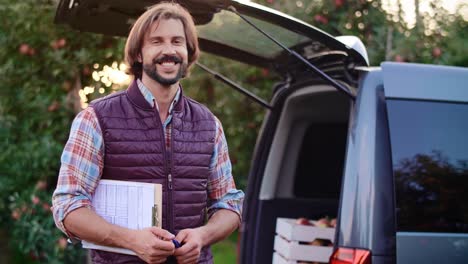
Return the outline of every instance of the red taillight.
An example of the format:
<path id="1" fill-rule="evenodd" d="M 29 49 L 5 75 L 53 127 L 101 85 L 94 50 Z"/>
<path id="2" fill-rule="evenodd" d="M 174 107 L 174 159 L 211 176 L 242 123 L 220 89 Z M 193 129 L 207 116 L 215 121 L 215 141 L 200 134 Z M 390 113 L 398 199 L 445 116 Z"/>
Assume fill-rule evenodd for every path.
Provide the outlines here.
<path id="1" fill-rule="evenodd" d="M 369 250 L 360 249 L 346 248 L 339 248 L 335 250 L 335 252 L 331 255 L 330 260 L 330 264 L 371 264 L 371 254 Z"/>

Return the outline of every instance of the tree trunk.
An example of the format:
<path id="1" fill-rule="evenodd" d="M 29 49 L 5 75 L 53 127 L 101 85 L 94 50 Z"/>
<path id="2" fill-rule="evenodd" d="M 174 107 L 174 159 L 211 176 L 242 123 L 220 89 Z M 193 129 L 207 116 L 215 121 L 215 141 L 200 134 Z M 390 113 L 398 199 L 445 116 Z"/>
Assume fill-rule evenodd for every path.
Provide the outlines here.
<path id="1" fill-rule="evenodd" d="M 75 79 L 71 90 L 68 92 L 66 100 L 67 100 L 67 103 L 71 108 L 74 112 L 76 114 L 78 113 L 83 109 L 81 105 L 81 99 L 79 95 L 79 91 L 80 91 L 82 87 L 80 75 L 78 72 L 75 76 Z"/>
<path id="2" fill-rule="evenodd" d="M 393 55 L 393 26 L 389 26 L 388 28 L 386 40 L 386 45 L 385 60 L 388 61 L 392 59 Z"/>
<path id="3" fill-rule="evenodd" d="M 415 14 L 416 22 L 415 26 L 418 33 L 420 33 L 422 25 L 421 17 L 419 7 L 420 3 L 419 0 L 415 0 Z"/>

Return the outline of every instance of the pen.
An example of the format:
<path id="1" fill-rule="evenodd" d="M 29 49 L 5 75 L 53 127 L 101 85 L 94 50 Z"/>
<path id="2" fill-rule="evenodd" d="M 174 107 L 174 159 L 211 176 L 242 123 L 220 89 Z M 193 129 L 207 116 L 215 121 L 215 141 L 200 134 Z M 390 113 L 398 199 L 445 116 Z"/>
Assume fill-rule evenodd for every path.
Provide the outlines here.
<path id="1" fill-rule="evenodd" d="M 181 247 L 181 243 L 175 239 L 172 239 L 173 245 L 174 243 L 175 248 L 180 248 Z"/>

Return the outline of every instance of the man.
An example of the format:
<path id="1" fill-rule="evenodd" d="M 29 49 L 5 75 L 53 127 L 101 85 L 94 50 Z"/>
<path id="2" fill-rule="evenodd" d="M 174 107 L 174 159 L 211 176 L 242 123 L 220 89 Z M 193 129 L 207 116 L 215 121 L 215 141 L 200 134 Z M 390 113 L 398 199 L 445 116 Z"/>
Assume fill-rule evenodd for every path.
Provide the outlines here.
<path id="1" fill-rule="evenodd" d="M 128 89 L 92 102 L 89 107 L 79 113 L 73 122 L 69 138 L 61 158 L 62 164 L 56 189 L 53 195 L 53 211 L 56 225 L 69 236 L 103 245 L 127 248 L 135 252 L 139 257 L 94 250 L 91 254 L 94 263 L 159 263 L 177 261 L 177 263 L 213 263 L 209 245 L 226 237 L 239 226 L 244 193 L 236 189 L 231 173 L 231 166 L 223 130 L 220 122 L 207 108 L 184 95 L 178 79 L 186 76 L 191 65 L 197 60 L 199 53 L 197 36 L 192 18 L 184 8 L 175 3 L 163 3 L 154 6 L 145 12 L 134 24 L 127 40 L 125 51 L 125 58 L 135 79 Z M 90 200 L 98 183 L 101 178 L 121 180 L 163 183 L 163 229 L 153 227 L 141 230 L 132 230 L 110 224 L 97 215 L 92 209 Z M 183 245 L 176 250 L 172 242 L 173 237 Z"/>

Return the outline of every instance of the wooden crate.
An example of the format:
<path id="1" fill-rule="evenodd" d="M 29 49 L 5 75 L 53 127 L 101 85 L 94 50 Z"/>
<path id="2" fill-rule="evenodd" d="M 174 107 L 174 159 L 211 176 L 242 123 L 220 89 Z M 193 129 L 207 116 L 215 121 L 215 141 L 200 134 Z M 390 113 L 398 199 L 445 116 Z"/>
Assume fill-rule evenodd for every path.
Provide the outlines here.
<path id="1" fill-rule="evenodd" d="M 285 264 L 296 263 L 299 261 L 322 262 L 328 262 L 334 248 L 330 246 L 319 246 L 304 244 L 300 242 L 311 242 L 317 239 L 323 239 L 330 240 L 333 244 L 335 233 L 335 229 L 333 228 L 317 227 L 297 224 L 295 219 L 281 218 L 277 218 L 276 233 L 274 244 L 274 248 L 275 252 L 273 256 L 273 264 Z"/>
<path id="2" fill-rule="evenodd" d="M 321 263 L 313 261 L 314 262 L 305 261 L 289 260 L 285 258 L 276 252 L 274 252 L 273 257 L 273 264 L 296 264 L 313 263 L 313 264 L 317 263 L 321 264 Z M 326 263 L 328 263 L 327 261 Z"/>
<path id="3" fill-rule="evenodd" d="M 280 255 L 276 252 L 274 252 L 273 255 L 273 259 L 272 264 L 297 264 L 297 261 L 291 261 L 286 259 Z"/>

